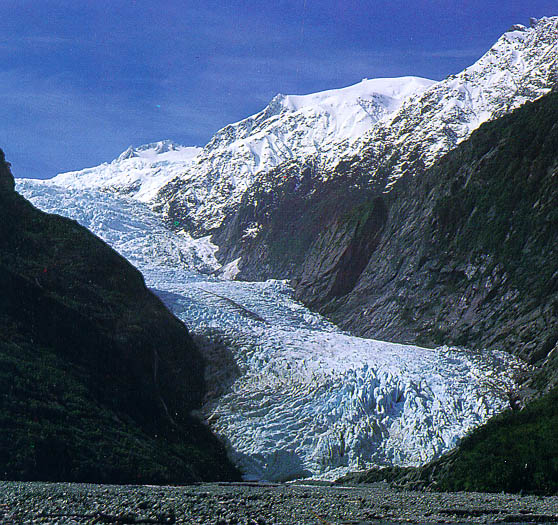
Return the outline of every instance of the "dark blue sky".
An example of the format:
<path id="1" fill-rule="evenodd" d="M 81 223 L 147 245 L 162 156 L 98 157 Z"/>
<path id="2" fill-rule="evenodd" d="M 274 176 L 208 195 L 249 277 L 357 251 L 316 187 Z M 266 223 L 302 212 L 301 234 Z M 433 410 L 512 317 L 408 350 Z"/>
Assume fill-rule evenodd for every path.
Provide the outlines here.
<path id="1" fill-rule="evenodd" d="M 301 94 L 349 85 L 370 77 L 413 75 L 439 79 L 459 71 L 477 59 L 513 23 L 529 24 L 529 17 L 558 15 L 556 0 L 266 0 L 196 1 L 160 0 L 0 0 L 0 144 L 13 166 L 14 175 L 46 178 L 62 171 L 82 168 L 109 161 L 128 146 L 169 138 L 186 145 L 203 145 L 219 127 L 259 111 L 277 92 Z"/>

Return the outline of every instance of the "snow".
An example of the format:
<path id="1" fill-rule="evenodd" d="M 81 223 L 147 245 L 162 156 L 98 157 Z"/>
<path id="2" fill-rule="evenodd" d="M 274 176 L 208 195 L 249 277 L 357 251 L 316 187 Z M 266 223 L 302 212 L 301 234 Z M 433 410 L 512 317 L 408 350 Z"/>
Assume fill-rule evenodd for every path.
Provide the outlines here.
<path id="1" fill-rule="evenodd" d="M 242 195 L 252 187 L 260 172 L 267 171 L 287 160 L 302 159 L 316 154 L 326 162 L 333 162 L 338 158 L 340 150 L 350 150 L 355 142 L 380 120 L 386 118 L 398 109 L 407 95 L 422 91 L 434 83 L 430 80 L 414 77 L 364 80 L 354 86 L 307 95 L 277 95 L 261 112 L 219 130 L 205 147 L 196 160 L 179 178 L 182 183 L 181 195 L 188 208 L 188 218 L 200 229 L 208 231 L 220 225 L 227 210 L 239 203 Z M 156 199 L 159 204 L 166 204 L 166 195 L 159 195 Z"/>
<path id="2" fill-rule="evenodd" d="M 210 389 L 200 414 L 225 441 L 231 457 L 243 471 L 246 479 L 283 480 L 304 477 L 331 479 L 350 470 L 389 464 L 411 465 L 422 463 L 453 447 L 464 434 L 507 406 L 506 392 L 513 387 L 513 372 L 521 365 L 503 352 L 478 353 L 450 348 L 428 349 L 349 336 L 293 299 L 289 285 L 285 281 L 239 282 L 215 277 L 215 247 L 205 238 L 194 240 L 187 233 L 172 233 L 147 205 L 127 196 L 89 188 L 62 188 L 51 181 L 17 180 L 17 189 L 42 210 L 72 217 L 108 242 L 143 272 L 147 285 L 186 323 L 209 361 L 206 376 Z"/>
<path id="3" fill-rule="evenodd" d="M 331 90 L 305 95 L 279 95 L 283 111 L 297 112 L 302 110 L 328 115 L 328 125 L 335 129 L 334 135 L 337 140 L 344 139 L 356 140 L 378 120 L 382 117 L 397 110 L 405 98 L 412 94 L 422 91 L 432 85 L 434 81 L 417 77 L 402 77 L 398 78 L 386 78 L 366 79 L 355 85 L 339 89 Z"/>
<path id="4" fill-rule="evenodd" d="M 247 228 L 243 231 L 242 239 L 255 239 L 262 230 L 263 226 L 261 224 L 255 223 L 250 223 Z"/>
<path id="5" fill-rule="evenodd" d="M 239 272 L 239 265 L 241 261 L 241 258 L 237 258 L 224 266 L 220 269 L 219 273 L 224 279 L 233 280 L 235 279 Z"/>
<path id="6" fill-rule="evenodd" d="M 433 81 L 416 77 L 404 77 L 392 79 L 366 79 L 354 86 L 307 95 L 277 95 L 267 107 L 259 113 L 220 130 L 204 148 L 181 146 L 170 141 L 163 141 L 134 148 L 130 147 L 110 163 L 83 170 L 59 174 L 52 182 L 62 187 L 78 189 L 95 188 L 127 195 L 141 202 L 164 206 L 167 200 L 158 192 L 177 179 L 183 183 L 183 196 L 195 225 L 206 232 L 220 224 L 227 209 L 239 202 L 243 194 L 251 188 L 259 172 L 266 171 L 288 159 L 297 159 L 318 154 L 331 161 L 336 158 L 338 151 L 330 146 L 342 140 L 345 150 L 378 121 L 396 111 L 406 97 L 427 88 Z"/>
<path id="7" fill-rule="evenodd" d="M 261 112 L 229 125 L 217 132 L 188 170 L 155 198 L 164 213 L 171 199 L 174 211 L 179 206 L 196 231 L 206 233 L 220 226 L 227 215 L 239 205 L 243 196 L 257 183 L 265 182 L 265 174 L 282 163 L 310 161 L 317 168 L 315 173 L 335 173 L 331 168 L 341 160 L 366 152 L 367 156 L 389 164 L 388 152 L 394 152 L 389 187 L 415 162 L 429 166 L 468 137 L 479 126 L 547 93 L 558 76 L 556 57 L 558 53 L 558 17 L 541 19 L 530 28 L 516 26 L 502 36 L 486 54 L 465 70 L 440 82 L 412 77 L 393 79 L 366 79 L 354 86 L 307 95 L 278 95 Z"/>
<path id="8" fill-rule="evenodd" d="M 110 163 L 105 163 L 99 166 L 78 171 L 69 172 L 58 175 L 51 181 L 58 185 L 69 188 L 97 188 L 127 194 L 142 202 L 149 202 L 153 199 L 161 187 L 177 176 L 184 172 L 200 152 L 202 148 L 181 146 L 169 140 L 165 140 L 135 148 L 131 146 Z"/>
<path id="9" fill-rule="evenodd" d="M 482 124 L 511 111 L 525 103 L 536 99 L 549 92 L 558 74 L 558 17 L 540 19 L 530 28 L 518 25 L 502 35 L 499 39 L 479 60 L 459 73 L 431 86 L 423 92 L 409 96 L 395 113 L 375 126 L 362 141 L 362 146 L 381 153 L 384 144 L 391 144 L 398 152 L 398 162 L 393 166 L 390 186 L 401 176 L 410 158 L 415 157 L 419 147 L 422 161 L 429 166 L 468 137 Z"/>

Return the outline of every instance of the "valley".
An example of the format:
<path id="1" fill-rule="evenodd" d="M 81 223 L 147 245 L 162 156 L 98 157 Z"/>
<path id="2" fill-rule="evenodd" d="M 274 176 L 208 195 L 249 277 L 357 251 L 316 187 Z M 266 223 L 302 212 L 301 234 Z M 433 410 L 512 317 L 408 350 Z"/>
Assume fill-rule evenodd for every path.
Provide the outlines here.
<path id="1" fill-rule="evenodd" d="M 360 470 L 376 465 L 419 465 L 454 447 L 463 435 L 509 405 L 509 395 L 516 387 L 515 380 L 524 366 L 503 352 L 477 353 L 446 347 L 431 349 L 352 337 L 293 299 L 291 290 L 285 281 L 243 282 L 214 277 L 208 272 L 217 268 L 213 247 L 207 239 L 195 239 L 167 228 L 159 215 L 134 199 L 95 190 L 66 189 L 52 182 L 17 179 L 17 190 L 42 210 L 72 217 L 108 243 L 142 271 L 147 284 L 188 327 L 206 360 L 208 392 L 201 414 L 228 444 L 229 455 L 242 470 L 246 479 L 277 481 L 308 477 L 332 480 L 352 470 Z"/>
<path id="2" fill-rule="evenodd" d="M 0 163 L 0 285 L 2 421 L 6 430 L 0 449 L 6 479 L 139 484 L 126 486 L 1 482 L 0 519 L 74 518 L 55 501 L 75 502 L 79 519 L 157 523 L 236 522 L 238 511 L 247 523 L 339 523 L 545 521 L 558 520 L 556 493 L 558 485 L 558 251 L 558 17 L 546 17 L 510 27 L 474 64 L 439 81 L 413 76 L 366 79 L 347 87 L 302 95 L 277 94 L 260 112 L 220 128 L 202 148 L 165 140 L 129 147 L 110 162 L 44 179 L 14 178 L 2 152 Z M 19 506 L 17 494 L 25 494 L 30 508 Z M 504 491 L 538 496 L 488 495 Z"/>

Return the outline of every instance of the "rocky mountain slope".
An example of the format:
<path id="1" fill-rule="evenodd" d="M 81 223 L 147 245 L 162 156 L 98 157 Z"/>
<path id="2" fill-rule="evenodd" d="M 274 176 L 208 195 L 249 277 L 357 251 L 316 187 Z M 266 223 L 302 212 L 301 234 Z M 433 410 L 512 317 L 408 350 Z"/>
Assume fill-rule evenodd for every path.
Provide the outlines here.
<path id="1" fill-rule="evenodd" d="M 356 211 L 361 213 L 358 224 L 368 226 L 358 237 L 358 226 L 350 242 L 370 245 L 362 271 L 349 292 L 336 293 L 323 269 L 331 260 L 333 252 L 350 257 L 349 246 L 341 240 L 334 251 L 320 251 L 320 240 L 310 251 L 297 282 L 297 293 L 351 330 L 360 334 L 397 340 L 418 341 L 428 344 L 444 339 L 468 347 L 505 349 L 533 363 L 551 362 L 558 336 L 556 320 L 558 272 L 556 248 L 558 225 L 555 209 L 558 196 L 556 192 L 558 129 L 558 94 L 552 94 L 480 129 L 469 140 L 416 180 L 402 179 L 389 195 L 375 197 Z M 335 283 L 345 283 L 354 277 L 352 262 L 346 259 L 338 263 Z M 354 217 L 337 223 L 343 232 Z M 334 236 L 340 229 L 332 226 L 325 235 Z M 554 375 L 546 384 L 556 384 Z"/>
<path id="2" fill-rule="evenodd" d="M 401 485 L 429 486 L 443 490 L 459 490 L 555 493 L 558 488 L 558 471 L 556 467 L 558 371 L 557 351 L 558 343 L 558 260 L 556 251 L 558 230 L 556 207 L 558 203 L 558 93 L 553 93 L 499 120 L 481 127 L 470 139 L 426 174 L 407 196 L 417 199 L 397 208 L 396 214 L 406 216 L 407 232 L 395 233 L 388 223 L 386 233 L 401 250 L 400 266 L 391 285 L 386 278 L 386 270 L 394 261 L 382 264 L 373 256 L 377 269 L 364 272 L 360 294 L 374 292 L 366 307 L 377 310 L 372 323 L 387 319 L 387 289 L 402 296 L 410 314 L 396 316 L 391 328 L 414 331 L 414 336 L 434 339 L 439 336 L 460 339 L 462 344 L 504 348 L 537 365 L 522 387 L 527 396 L 545 394 L 520 411 L 512 411 L 496 418 L 466 438 L 456 451 L 419 469 L 392 469 L 388 471 L 374 471 L 351 477 L 352 482 L 386 479 Z M 356 289 L 341 310 L 358 301 Z M 421 239 L 410 240 L 420 224 L 422 228 Z M 352 321 L 358 314 L 353 309 Z"/>
<path id="3" fill-rule="evenodd" d="M 235 267 L 237 278 L 291 277 L 297 297 L 355 334 L 384 339 L 430 345 L 449 339 L 455 344 L 479 348 L 503 348 L 534 362 L 544 358 L 556 343 L 552 295 L 555 267 L 552 257 L 551 236 L 554 163 L 553 149 L 556 95 L 549 95 L 542 102 L 521 108 L 511 117 L 500 118 L 491 126 L 484 126 L 459 149 L 428 169 L 435 142 L 423 137 L 424 148 L 399 176 L 394 176 L 402 169 L 401 156 L 379 155 L 375 145 L 325 171 L 312 161 L 286 164 L 275 168 L 244 196 L 237 211 L 212 236 L 222 262 Z M 543 19 L 530 29 L 513 29 L 462 78 L 486 75 L 485 64 L 515 48 L 516 65 L 527 56 L 546 61 L 546 67 L 520 69 L 540 93 L 550 90 L 557 54 L 549 53 L 558 43 L 558 18 Z M 426 127 L 443 134 L 442 125 L 432 126 L 446 101 L 420 125 L 413 127 L 413 134 L 427 133 Z M 425 91 L 418 99 L 427 100 L 435 93 L 450 93 L 456 80 L 451 78 Z M 478 93 L 477 100 L 495 100 L 500 87 L 492 82 Z M 498 103 L 520 101 L 526 92 L 523 88 L 510 97 L 503 96 Z M 506 68 L 497 76 L 496 81 L 509 77 Z M 521 55 L 515 47 L 529 45 Z M 420 102 L 412 111 L 419 115 Z M 534 79 L 545 77 L 541 85 Z M 404 146 L 393 151 L 406 152 Z"/>
<path id="4" fill-rule="evenodd" d="M 491 49 L 473 65 L 460 73 L 406 98 L 395 113 L 377 122 L 359 143 L 358 155 L 345 155 L 335 167 L 324 167 L 314 156 L 295 162 L 287 162 L 259 176 L 257 180 L 242 196 L 240 204 L 230 213 L 215 232 L 214 241 L 220 248 L 220 260 L 226 264 L 238 259 L 238 277 L 251 279 L 258 276 L 291 277 L 297 272 L 304 257 L 302 252 L 328 223 L 331 206 L 337 214 L 364 202 L 372 195 L 389 192 L 395 181 L 404 175 L 415 177 L 466 138 L 482 123 L 503 115 L 529 100 L 533 100 L 549 92 L 558 79 L 558 16 L 534 21 L 532 27 L 515 26 L 501 37 Z M 181 191 L 172 191 L 173 180 L 158 196 L 167 198 L 168 212 L 179 220 L 191 204 L 181 199 Z M 300 221 L 313 223 L 311 230 L 300 227 Z M 288 257 L 275 257 L 275 252 L 286 253 Z M 357 265 L 357 272 L 362 270 L 362 262 Z M 273 229 L 275 221 L 280 228 Z"/>
<path id="5" fill-rule="evenodd" d="M 186 329 L 145 286 L 142 275 L 117 253 L 74 221 L 39 211 L 14 191 L 14 181 L 2 152 L 0 159 L 0 364 L 0 475 L 5 479 L 116 482 L 184 482 L 208 479 L 236 479 L 237 472 L 228 461 L 221 443 L 189 412 L 199 406 L 204 395 L 203 362 Z"/>
<path id="6" fill-rule="evenodd" d="M 367 183 L 372 184 L 379 178 L 387 177 L 387 188 L 404 173 L 427 167 L 466 138 L 480 125 L 548 92 L 558 77 L 558 17 L 532 21 L 532 27 L 514 26 L 500 38 L 490 50 L 474 64 L 460 73 L 437 83 L 415 78 L 369 80 L 350 88 L 300 97 L 276 97 L 264 111 L 243 121 L 226 127 L 215 135 L 188 171 L 163 187 L 156 199 L 156 208 L 195 234 L 206 234 L 230 221 L 236 212 L 242 213 L 243 198 L 264 189 L 272 192 L 285 175 L 271 170 L 282 163 L 295 162 L 310 164 L 318 169 L 316 187 L 325 179 L 342 175 L 343 171 L 332 169 L 336 164 L 348 161 L 355 155 L 369 158 Z M 289 173 L 289 165 L 283 165 L 282 172 Z M 246 231 L 254 231 L 255 226 L 246 225 Z"/>
<path id="7" fill-rule="evenodd" d="M 408 98 L 390 124 L 381 123 L 373 130 L 370 144 L 329 171 L 313 161 L 285 164 L 271 171 L 244 197 L 238 209 L 213 236 L 224 262 L 235 266 L 239 279 L 282 275 L 292 277 L 297 297 L 358 335 L 429 346 L 446 340 L 468 348 L 508 350 L 536 366 L 533 372 L 525 376 L 521 392 L 524 398 L 543 396 L 523 411 L 507 413 L 465 439 L 457 451 L 423 468 L 366 474 L 364 480 L 391 478 L 401 483 L 433 484 L 444 489 L 556 492 L 558 477 L 552 461 L 557 439 L 555 401 L 558 381 L 557 342 L 558 269 L 556 248 L 558 231 L 556 179 L 558 175 L 558 94 L 552 92 L 532 103 L 525 101 L 549 92 L 557 82 L 558 17 L 536 21 L 531 29 L 516 27 L 472 68 L 425 91 L 422 95 Z M 480 121 L 495 118 L 471 134 Z M 522 403 L 510 398 L 515 408 Z M 522 105 L 509 115 L 507 110 Z"/>
<path id="8" fill-rule="evenodd" d="M 286 214 L 268 221 L 272 232 L 294 228 L 274 241 L 286 246 L 296 230 L 305 233 L 297 256 L 302 271 L 295 277 L 297 295 L 354 333 L 399 341 L 420 342 L 428 346 L 444 339 L 468 348 L 506 349 L 534 365 L 534 370 L 525 376 L 521 391 L 523 401 L 510 396 L 511 405 L 518 409 L 530 398 L 542 396 L 523 410 L 509 411 L 473 433 L 455 451 L 422 468 L 377 470 L 349 479 L 371 481 L 386 479 L 407 486 L 430 486 L 448 490 L 526 491 L 555 494 L 558 484 L 558 474 L 552 459 L 557 441 L 556 413 L 558 318 L 557 190 L 558 164 L 558 93 L 551 93 L 479 128 L 471 137 L 418 177 L 402 176 L 387 193 L 364 186 L 368 172 L 367 159 L 345 165 L 344 180 L 353 182 L 348 194 L 340 184 L 325 184 L 317 198 L 314 193 L 305 199 L 279 196 L 274 210 L 290 209 L 297 223 L 285 221 Z M 312 166 L 301 169 L 303 182 L 312 178 Z"/>
<path id="9" fill-rule="evenodd" d="M 434 82 L 429 80 L 415 77 L 381 79 L 366 79 L 354 86 L 302 96 L 278 95 L 259 113 L 241 121 L 227 126 L 216 133 L 187 171 L 163 187 L 155 200 L 155 208 L 197 234 L 204 234 L 215 229 L 231 211 L 235 210 L 242 197 L 259 179 L 259 175 L 288 160 L 304 159 L 311 156 L 325 165 L 336 163 L 339 156 L 356 151 L 364 133 L 396 112 L 406 98 L 413 93 L 421 92 Z"/>

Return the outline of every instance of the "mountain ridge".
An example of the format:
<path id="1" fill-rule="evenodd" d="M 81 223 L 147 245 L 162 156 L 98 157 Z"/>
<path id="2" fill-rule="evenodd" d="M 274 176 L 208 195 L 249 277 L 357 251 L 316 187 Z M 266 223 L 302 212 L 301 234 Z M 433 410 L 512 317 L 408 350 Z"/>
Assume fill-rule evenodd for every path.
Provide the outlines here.
<path id="1" fill-rule="evenodd" d="M 395 180 L 406 172 L 426 168 L 470 135 L 481 123 L 505 114 L 529 100 L 533 100 L 547 93 L 558 78 L 558 16 L 533 20 L 530 29 L 518 23 L 508 31 L 476 62 L 461 72 L 438 82 L 412 77 L 393 79 L 366 79 L 352 86 L 305 95 L 276 95 L 262 111 L 218 130 L 206 145 L 182 163 L 165 165 L 166 177 L 161 176 L 155 165 L 148 172 L 132 176 L 133 166 L 112 167 L 110 177 L 104 165 L 81 172 L 60 175 L 56 178 L 61 185 L 78 185 L 72 181 L 79 177 L 82 182 L 127 194 L 151 205 L 168 219 L 196 237 L 214 233 L 238 211 L 244 196 L 259 186 L 269 186 L 269 172 L 282 164 L 295 163 L 312 164 L 320 168 L 320 174 L 335 173 L 335 164 L 351 161 L 352 156 L 376 157 L 376 166 L 371 164 L 370 183 L 383 168 L 391 171 L 386 191 Z M 123 157 L 134 153 L 124 152 Z"/>
<path id="2" fill-rule="evenodd" d="M 242 200 L 250 193 L 272 185 L 270 172 L 282 165 L 287 172 L 289 163 L 314 164 L 323 176 L 336 173 L 334 166 L 351 161 L 352 157 L 365 156 L 376 159 L 374 166 L 371 162 L 370 184 L 382 169 L 390 169 L 390 183 L 409 170 L 419 170 L 428 166 L 470 135 L 481 123 L 502 115 L 529 100 L 533 100 L 549 92 L 558 77 L 558 17 L 540 19 L 533 27 L 505 33 L 480 59 L 462 72 L 419 90 L 403 99 L 400 107 L 376 121 L 368 130 L 353 141 L 330 139 L 321 135 L 320 150 L 294 156 L 290 152 L 299 142 L 296 131 L 304 132 L 306 124 L 301 123 L 291 131 L 289 120 L 282 121 L 275 115 L 282 100 L 275 99 L 271 116 L 264 110 L 261 114 L 228 126 L 216 134 L 192 171 L 171 181 L 161 189 L 155 200 L 155 208 L 196 235 L 205 235 L 221 227 L 240 209 Z M 269 135 L 274 126 L 284 129 L 290 141 L 284 152 L 280 147 L 275 153 L 268 143 L 268 158 L 275 154 L 284 156 L 280 162 L 275 160 L 253 177 L 248 168 L 261 160 L 260 151 L 255 158 L 249 150 L 228 150 L 229 142 L 237 137 L 257 137 L 265 132 Z"/>
<path id="3" fill-rule="evenodd" d="M 148 202 L 152 200 L 162 186 L 182 172 L 191 164 L 200 152 L 201 148 L 183 146 L 170 140 L 164 140 L 135 147 L 130 146 L 116 158 L 109 163 L 106 162 L 98 166 L 70 172 L 62 173 L 49 180 L 55 184 L 70 188 L 80 189 L 87 188 L 95 188 L 127 195 L 141 202 Z"/>

